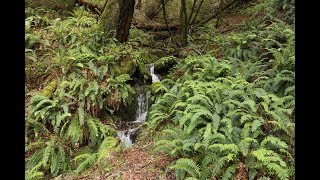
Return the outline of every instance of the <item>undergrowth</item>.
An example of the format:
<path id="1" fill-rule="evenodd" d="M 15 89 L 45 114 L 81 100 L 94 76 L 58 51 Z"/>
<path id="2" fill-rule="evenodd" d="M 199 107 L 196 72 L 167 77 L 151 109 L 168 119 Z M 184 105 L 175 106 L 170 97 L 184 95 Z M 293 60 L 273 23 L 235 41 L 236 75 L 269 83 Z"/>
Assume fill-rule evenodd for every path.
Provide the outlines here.
<path id="1" fill-rule="evenodd" d="M 222 35 L 210 23 L 189 33 L 189 46 L 183 49 L 188 56 L 178 61 L 166 76 L 162 77 L 161 81 L 152 84 L 148 93 L 150 102 L 154 103 L 149 109 L 144 133 L 154 145 L 153 153 L 164 152 L 175 159 L 167 168 L 174 171 L 176 179 L 294 179 L 295 137 L 295 58 L 294 1 L 267 0 L 269 1 L 248 1 L 254 5 L 240 11 L 253 15 L 241 24 L 239 30 Z M 61 12 L 50 10 L 26 8 L 25 28 L 26 94 L 25 137 L 26 166 L 25 171 L 26 179 L 39 179 L 55 177 L 65 173 L 78 175 L 93 166 L 108 167 L 108 157 L 114 152 L 121 152 L 121 147 L 114 128 L 114 119 L 118 119 L 115 114 L 132 103 L 135 92 L 132 82 L 139 71 L 146 82 L 147 78 L 144 64 L 154 63 L 158 57 L 150 55 L 147 45 L 157 44 L 147 32 L 131 27 L 129 42 L 120 45 L 116 39 L 108 37 L 99 27 L 96 15 L 81 6 L 77 6 L 72 12 Z M 162 58 L 170 60 L 173 56 Z"/>
<path id="2" fill-rule="evenodd" d="M 295 75 L 294 28 L 290 25 L 273 16 L 276 20 L 269 23 L 270 19 L 262 22 L 257 26 L 244 25 L 242 31 L 231 33 L 227 35 L 220 35 L 213 30 L 213 40 L 219 44 L 218 51 L 223 53 L 221 57 L 215 59 L 215 50 L 202 55 L 190 55 L 172 71 L 168 78 L 154 86 L 154 91 L 158 92 L 156 99 L 150 110 L 147 123 L 149 132 L 156 139 L 154 152 L 164 152 L 176 159 L 168 168 L 174 170 L 177 179 L 209 179 L 213 177 L 220 179 L 293 179 L 295 174 L 294 154 L 295 120 Z"/>

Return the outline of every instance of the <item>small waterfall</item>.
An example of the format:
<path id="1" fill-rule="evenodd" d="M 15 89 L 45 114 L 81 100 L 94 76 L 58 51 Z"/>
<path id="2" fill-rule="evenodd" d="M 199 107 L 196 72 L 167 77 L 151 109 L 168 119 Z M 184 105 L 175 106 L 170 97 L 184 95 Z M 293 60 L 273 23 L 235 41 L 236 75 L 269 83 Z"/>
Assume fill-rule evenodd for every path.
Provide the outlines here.
<path id="1" fill-rule="evenodd" d="M 141 123 L 145 122 L 148 109 L 148 103 L 147 98 L 145 93 L 143 93 L 139 95 L 137 99 L 138 103 L 138 107 L 136 111 L 136 120 L 130 123 Z M 132 139 L 132 135 L 136 134 L 139 128 L 139 125 L 138 127 L 129 129 L 128 130 L 118 131 L 117 130 L 117 135 L 118 137 L 124 145 L 125 147 L 129 147 L 131 146 L 133 142 Z"/>
<path id="2" fill-rule="evenodd" d="M 150 71 L 150 73 L 152 77 L 152 83 L 155 82 L 160 82 L 160 80 L 156 74 L 154 74 L 154 64 L 151 64 Z"/>
<path id="3" fill-rule="evenodd" d="M 148 109 L 148 101 L 146 95 L 146 94 L 142 93 L 144 94 L 140 94 L 138 98 L 138 108 L 136 112 L 136 120 L 133 122 L 145 122 Z"/>
<path id="4" fill-rule="evenodd" d="M 148 101 L 145 91 L 138 96 L 137 101 L 138 102 L 137 106 L 135 121 L 130 122 L 132 123 L 141 123 L 141 124 L 146 121 L 146 118 L 148 110 Z M 129 129 L 127 130 L 117 131 L 117 135 L 118 137 L 124 145 L 125 147 L 129 147 L 133 144 L 132 135 L 136 134 L 139 128 L 139 125 L 138 127 Z M 156 74 L 154 74 L 154 64 L 151 64 L 150 69 L 150 73 L 152 77 L 152 83 L 156 82 L 160 82 L 160 80 Z"/>
<path id="5" fill-rule="evenodd" d="M 128 147 L 132 145 L 132 141 L 130 137 L 131 135 L 132 134 L 128 133 L 128 131 L 117 131 L 117 135 L 120 140 L 124 145 L 126 147 Z"/>
<path id="6" fill-rule="evenodd" d="M 128 130 L 121 131 L 117 131 L 117 135 L 120 140 L 124 145 L 125 147 L 129 147 L 131 146 L 133 142 L 132 143 L 131 135 L 137 132 L 139 128 L 138 126 L 137 128 L 133 128 Z"/>

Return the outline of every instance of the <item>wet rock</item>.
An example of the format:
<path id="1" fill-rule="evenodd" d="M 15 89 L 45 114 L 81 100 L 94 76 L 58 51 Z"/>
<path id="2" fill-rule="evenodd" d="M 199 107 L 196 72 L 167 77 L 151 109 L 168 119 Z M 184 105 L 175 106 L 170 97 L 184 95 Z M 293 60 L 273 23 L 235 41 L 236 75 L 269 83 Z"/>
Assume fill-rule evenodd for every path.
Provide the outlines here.
<path id="1" fill-rule="evenodd" d="M 158 73 L 162 74 L 161 72 L 165 71 L 166 72 L 176 64 L 177 64 L 177 58 L 173 56 L 166 56 L 168 57 L 163 57 L 158 60 L 155 64 L 155 71 Z"/>
<path id="2" fill-rule="evenodd" d="M 138 76 L 142 77 L 143 79 L 149 82 L 151 80 L 151 76 L 150 73 L 145 65 L 145 64 L 139 62 L 137 63 L 138 69 Z"/>
<path id="3" fill-rule="evenodd" d="M 115 69 L 117 69 L 115 74 L 118 75 L 125 74 L 129 74 L 130 77 L 135 73 L 137 66 L 136 62 L 128 55 L 126 55 L 122 57 L 118 60 L 117 64 L 117 68 Z"/>

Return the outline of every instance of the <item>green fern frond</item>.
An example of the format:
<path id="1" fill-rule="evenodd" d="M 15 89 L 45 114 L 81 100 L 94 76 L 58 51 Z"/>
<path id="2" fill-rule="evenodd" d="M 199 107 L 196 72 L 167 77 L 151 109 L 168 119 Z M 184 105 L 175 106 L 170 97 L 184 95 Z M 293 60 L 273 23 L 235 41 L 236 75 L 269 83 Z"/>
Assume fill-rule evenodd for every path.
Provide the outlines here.
<path id="1" fill-rule="evenodd" d="M 267 144 L 268 143 L 276 144 L 277 145 L 282 148 L 286 148 L 284 149 L 288 148 L 288 146 L 285 142 L 280 139 L 276 137 L 270 136 L 267 137 L 263 139 L 265 140 L 261 141 L 260 145 L 261 147 L 265 147 Z"/>
<path id="2" fill-rule="evenodd" d="M 230 178 L 235 176 L 233 175 L 236 171 L 237 170 L 237 166 L 235 165 L 231 165 L 233 166 L 229 166 L 225 172 L 224 172 L 222 176 L 222 180 L 227 180 L 232 179 Z"/>
<path id="3" fill-rule="evenodd" d="M 186 172 L 192 177 L 199 177 L 200 175 L 200 170 L 198 166 L 193 160 L 185 158 L 182 158 L 178 159 L 176 163 L 172 166 L 171 165 L 170 169 L 177 169 L 182 170 Z"/>

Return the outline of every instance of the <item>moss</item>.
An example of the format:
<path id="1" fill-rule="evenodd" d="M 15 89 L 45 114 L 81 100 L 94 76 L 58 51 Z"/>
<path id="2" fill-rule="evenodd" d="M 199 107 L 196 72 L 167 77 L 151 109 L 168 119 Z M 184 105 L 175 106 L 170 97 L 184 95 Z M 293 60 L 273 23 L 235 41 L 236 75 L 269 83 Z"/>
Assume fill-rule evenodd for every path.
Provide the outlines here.
<path id="1" fill-rule="evenodd" d="M 151 77 L 150 73 L 147 69 L 145 65 L 145 64 L 139 62 L 137 63 L 138 67 L 138 70 L 140 75 L 143 76 L 144 79 L 146 80 L 151 79 Z"/>
<path id="2" fill-rule="evenodd" d="M 58 81 L 54 80 L 47 85 L 47 86 L 42 89 L 41 94 L 50 98 L 55 90 L 57 86 L 57 82 Z"/>
<path id="3" fill-rule="evenodd" d="M 154 55 L 151 49 L 150 51 L 142 52 L 141 55 L 141 60 L 138 61 L 145 63 L 143 64 L 148 64 L 154 62 L 158 59 L 159 59 L 157 55 L 156 57 L 155 53 Z"/>
<path id="4" fill-rule="evenodd" d="M 118 8 L 119 10 L 119 5 L 117 0 L 109 0 L 107 3 L 105 8 L 103 12 L 99 21 L 99 25 L 102 30 L 107 33 L 111 36 L 115 35 L 114 32 L 116 30 L 117 24 L 119 17 L 119 13 Z M 110 32 L 112 31 L 113 33 Z"/>
<path id="5" fill-rule="evenodd" d="M 167 70 L 173 66 L 173 65 L 177 64 L 177 58 L 173 56 L 169 56 L 167 57 L 163 57 L 158 60 L 155 64 L 155 70 L 161 71 L 162 70 Z"/>
<path id="6" fill-rule="evenodd" d="M 76 0 L 25 0 L 26 6 L 27 6 L 35 8 L 40 7 L 57 10 L 61 9 L 64 10 L 72 10 L 74 7 Z"/>
<path id="7" fill-rule="evenodd" d="M 163 57 L 167 55 L 166 53 L 168 53 L 163 50 L 155 48 L 156 49 L 152 49 L 150 53 L 151 53 L 158 57 L 159 59 L 159 57 Z"/>
<path id="8" fill-rule="evenodd" d="M 137 65 L 135 61 L 129 56 L 125 56 L 121 58 L 120 58 L 117 63 L 117 68 L 116 68 L 117 70 L 115 74 L 115 75 L 128 74 L 130 75 L 128 76 L 132 76 L 136 70 Z"/>

